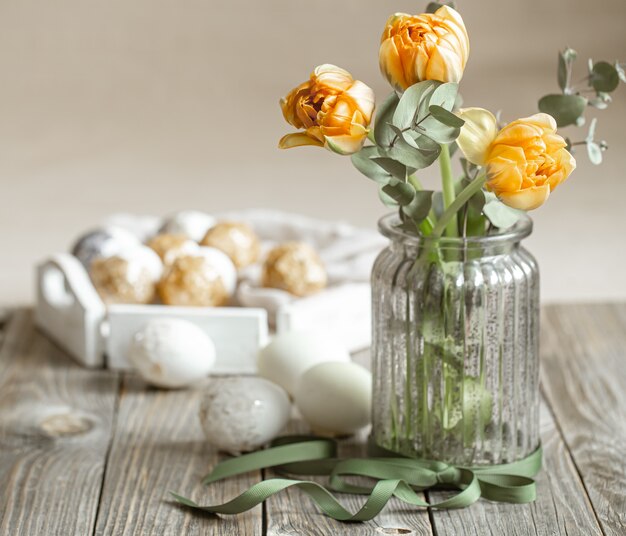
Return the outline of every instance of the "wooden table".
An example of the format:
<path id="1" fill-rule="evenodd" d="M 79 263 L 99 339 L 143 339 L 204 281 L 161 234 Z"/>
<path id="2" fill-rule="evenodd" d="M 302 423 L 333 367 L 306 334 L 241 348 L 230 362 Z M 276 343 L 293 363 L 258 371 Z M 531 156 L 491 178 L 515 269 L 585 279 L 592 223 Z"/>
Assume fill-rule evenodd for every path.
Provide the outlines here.
<path id="1" fill-rule="evenodd" d="M 545 454 L 543 471 L 538 478 L 538 500 L 528 505 L 497 504 L 482 500 L 463 511 L 414 511 L 395 499 L 377 520 L 364 524 L 341 524 L 320 515 L 311 501 L 294 489 L 241 516 L 220 518 L 194 514 L 170 502 L 166 492 L 171 489 L 206 503 L 228 500 L 262 477 L 257 473 L 208 488 L 201 487 L 200 478 L 220 457 L 204 442 L 197 418 L 199 390 L 166 392 L 148 388 L 134 376 L 103 370 L 87 370 L 73 363 L 67 356 L 33 328 L 31 311 L 23 310 L 0 316 L 0 479 L 0 534 L 9 536 L 166 535 L 336 535 L 422 534 L 427 535 L 626 535 L 626 305 L 566 305 L 545 307 L 542 316 L 542 438 Z M 354 510 L 363 498 L 345 495 L 345 505 Z M 349 441 L 343 446 L 345 452 L 359 451 L 362 446 Z"/>

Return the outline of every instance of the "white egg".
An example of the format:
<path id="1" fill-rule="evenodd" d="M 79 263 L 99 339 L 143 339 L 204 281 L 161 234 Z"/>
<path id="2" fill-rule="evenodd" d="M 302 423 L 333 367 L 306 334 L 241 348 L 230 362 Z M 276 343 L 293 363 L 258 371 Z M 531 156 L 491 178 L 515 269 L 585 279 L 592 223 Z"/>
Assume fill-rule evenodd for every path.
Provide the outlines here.
<path id="1" fill-rule="evenodd" d="M 208 260 L 219 274 L 229 295 L 233 294 L 235 290 L 237 282 L 237 270 L 231 259 L 223 252 L 216 248 L 205 246 L 198 247 L 191 255 L 200 256 Z"/>
<path id="2" fill-rule="evenodd" d="M 130 346 L 128 356 L 130 362 L 147 382 L 160 387 L 171 388 L 180 388 L 198 381 L 206 377 L 214 366 L 216 359 L 215 345 L 209 336 L 200 328 L 189 321 L 173 318 L 158 318 L 149 321 L 143 328 L 136 333 Z"/>
<path id="3" fill-rule="evenodd" d="M 372 379 L 371 373 L 363 367 L 355 363 L 327 362 L 315 365 L 303 374 L 296 385 L 294 400 L 299 411 L 314 432 L 324 435 L 344 435 L 351 434 L 368 425 L 371 417 Z"/>
<path id="4" fill-rule="evenodd" d="M 291 411 L 291 404 L 285 391 L 280 387 L 262 378 L 250 377 L 232 377 L 213 380 L 204 391 L 200 406 L 199 416 L 202 427 L 208 442 L 221 450 L 235 454 L 256 449 L 265 444 L 278 435 L 288 423 Z"/>
<path id="5" fill-rule="evenodd" d="M 104 258 L 113 256 L 126 249 L 139 246 L 140 243 L 137 237 L 126 229 L 119 227 L 111 225 L 93 230 L 84 234 L 76 240 L 71 250 L 73 255 L 75 255 L 88 270 L 93 260 L 100 257 Z"/>
<path id="6" fill-rule="evenodd" d="M 146 269 L 155 283 L 161 278 L 164 268 L 162 260 L 154 250 L 144 245 L 125 248 L 116 254 L 127 261 L 129 265 L 129 270 L 139 273 L 142 269 Z"/>
<path id="7" fill-rule="evenodd" d="M 182 234 L 186 235 L 196 242 L 200 242 L 207 232 L 216 222 L 215 218 L 204 212 L 192 210 L 178 212 L 167 219 L 159 231 L 163 233 Z"/>
<path id="8" fill-rule="evenodd" d="M 332 361 L 341 362 L 350 362 L 350 355 L 347 349 L 340 344 L 328 338 L 325 334 L 306 331 L 293 331 L 276 335 L 271 342 L 259 352 L 257 364 L 259 375 L 281 386 L 292 396 L 298 380 L 303 373 L 312 366 L 322 362 Z"/>

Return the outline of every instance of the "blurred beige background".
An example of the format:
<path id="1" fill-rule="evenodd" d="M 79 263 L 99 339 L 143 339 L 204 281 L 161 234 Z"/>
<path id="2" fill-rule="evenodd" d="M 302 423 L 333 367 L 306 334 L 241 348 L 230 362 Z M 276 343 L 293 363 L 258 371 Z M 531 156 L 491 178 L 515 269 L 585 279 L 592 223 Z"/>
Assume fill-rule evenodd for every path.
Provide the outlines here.
<path id="1" fill-rule="evenodd" d="M 34 263 L 52 252 L 66 249 L 75 236 L 116 210 L 159 215 L 188 207 L 210 211 L 250 207 L 274 207 L 371 227 L 385 210 L 378 201 L 374 185 L 351 167 L 349 160 L 312 147 L 279 152 L 276 140 L 290 128 L 282 121 L 277 99 L 306 77 L 315 65 L 332 61 L 372 86 L 381 100 L 389 90 L 377 70 L 378 39 L 387 16 L 394 11 L 422 12 L 426 2 L 366 0 L 270 0 L 217 2 L 194 0 L 48 0 L 0 0 L 0 304 L 31 302 Z M 556 52 L 568 44 L 580 52 L 578 76 L 584 77 L 586 58 L 626 61 L 625 0 L 527 0 L 519 3 L 496 0 L 457 1 L 471 36 L 472 51 L 461 90 L 467 104 L 502 109 L 505 120 L 535 113 L 537 97 L 556 90 Z M 541 262 L 544 301 L 626 299 L 626 240 L 624 236 L 626 168 L 626 92 L 622 86 L 608 112 L 599 112 L 598 135 L 611 144 L 602 167 L 590 166 L 585 155 L 579 152 L 579 169 L 535 215 L 536 228 L 527 245 Z M 425 181 L 435 185 L 434 168 Z"/>

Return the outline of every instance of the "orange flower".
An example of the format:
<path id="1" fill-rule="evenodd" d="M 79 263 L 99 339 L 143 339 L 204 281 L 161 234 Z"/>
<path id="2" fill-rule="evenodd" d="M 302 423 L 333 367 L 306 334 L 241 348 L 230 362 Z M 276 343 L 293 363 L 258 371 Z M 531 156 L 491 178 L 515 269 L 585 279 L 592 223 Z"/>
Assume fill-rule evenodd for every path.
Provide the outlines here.
<path id="1" fill-rule="evenodd" d="M 542 205 L 554 189 L 569 176 L 576 166 L 575 158 L 565 149 L 567 143 L 556 131 L 557 125 L 553 117 L 545 113 L 541 113 L 514 121 L 498 132 L 496 119 L 489 111 L 479 108 L 470 108 L 460 111 L 458 115 L 465 121 L 457 142 L 465 156 L 471 163 L 486 167 L 487 177 L 486 188 L 497 195 L 499 199 L 507 205 L 522 210 L 532 210 Z"/>
<path id="2" fill-rule="evenodd" d="M 330 64 L 326 64 L 317 67 L 311 75 L 310 79 L 292 90 L 280 103 L 285 120 L 295 127 L 305 131 L 286 135 L 279 141 L 279 147 L 283 149 L 306 145 L 325 147 L 334 152 L 345 155 L 357 152 L 361 149 L 367 136 L 375 104 L 373 91 L 364 83 L 354 79 L 349 72 Z"/>
<path id="3" fill-rule="evenodd" d="M 469 56 L 469 39 L 463 20 L 458 12 L 447 6 L 442 6 L 434 14 L 427 13 L 414 16 L 402 13 L 396 13 L 389 18 L 382 36 L 379 52 L 379 60 L 382 73 L 396 90 L 402 91 L 414 84 L 426 80 L 458 83 L 461 79 Z"/>

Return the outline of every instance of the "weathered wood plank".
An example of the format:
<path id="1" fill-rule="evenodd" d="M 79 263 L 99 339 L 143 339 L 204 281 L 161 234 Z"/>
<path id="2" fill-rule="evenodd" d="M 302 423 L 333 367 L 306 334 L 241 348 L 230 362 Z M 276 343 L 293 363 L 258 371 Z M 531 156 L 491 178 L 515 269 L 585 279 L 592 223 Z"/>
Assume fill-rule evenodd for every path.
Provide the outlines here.
<path id="1" fill-rule="evenodd" d="M 34 329 L 31 312 L 19 311 L 14 314 L 7 326 L 0 356 L 0 486 L 0 534 L 10 536 L 91 535 L 94 527 L 107 450 L 112 431 L 112 423 L 118 386 L 117 374 L 102 370 L 87 370 L 74 363 L 60 350 Z"/>
<path id="2" fill-rule="evenodd" d="M 175 491 L 204 504 L 223 502 L 236 496 L 261 478 L 258 473 L 227 480 L 208 488 L 201 485 L 200 480 L 220 458 L 204 439 L 198 419 L 198 411 L 201 389 L 170 391 L 151 389 L 135 376 L 127 376 L 124 380 L 120 401 L 115 435 L 107 467 L 95 535 L 177 535 L 238 535 L 253 536 L 262 534 L 262 510 L 260 506 L 247 513 L 236 516 L 225 516 L 221 519 L 192 512 L 177 505 L 168 497 L 168 490 Z"/>
<path id="3" fill-rule="evenodd" d="M 618 536 L 626 533 L 626 305 L 598 305 L 549 306 L 545 309 L 542 372 L 542 380 L 545 392 L 578 470 L 584 482 L 596 514 L 605 534 Z"/>
<path id="4" fill-rule="evenodd" d="M 574 535 L 589 536 L 602 534 L 570 456 L 555 425 L 554 419 L 546 404 L 542 402 L 540 417 L 542 443 L 544 451 L 543 469 L 537 478 L 537 500 L 530 504 L 517 505 L 498 503 L 481 500 L 465 510 L 446 510 L 433 512 L 433 520 L 437 535 L 466 536 L 472 535 L 479 536 L 511 536 Z M 432 500 L 442 500 L 446 495 L 442 493 L 433 493 Z"/>
<path id="5" fill-rule="evenodd" d="M 394 498 L 378 517 L 369 522 L 356 524 L 338 522 L 322 514 L 312 500 L 300 490 L 291 488 L 266 500 L 267 528 L 267 536 L 312 536 L 341 534 L 343 536 L 379 536 L 383 534 L 433 535 L 427 511 L 414 509 Z M 339 453 L 340 457 L 364 457 L 366 453 L 365 441 L 367 430 L 360 435 L 341 441 Z M 338 494 L 337 496 L 348 510 L 356 512 L 364 502 L 364 497 L 348 494 Z M 302 421 L 291 421 L 287 433 L 307 433 L 308 429 Z M 328 479 L 313 477 L 310 479 L 324 484 Z M 266 478 L 274 476 L 270 471 Z"/>

